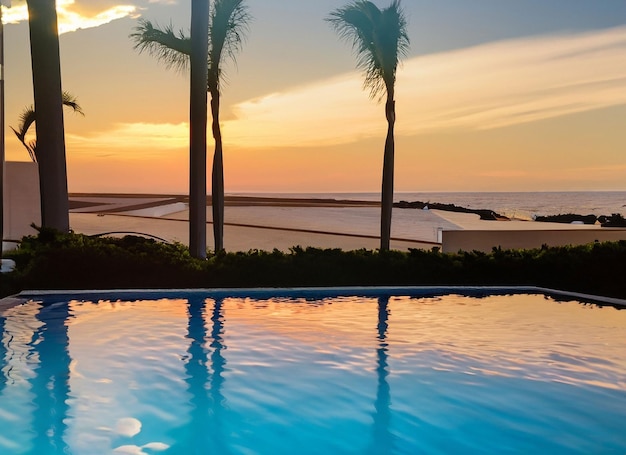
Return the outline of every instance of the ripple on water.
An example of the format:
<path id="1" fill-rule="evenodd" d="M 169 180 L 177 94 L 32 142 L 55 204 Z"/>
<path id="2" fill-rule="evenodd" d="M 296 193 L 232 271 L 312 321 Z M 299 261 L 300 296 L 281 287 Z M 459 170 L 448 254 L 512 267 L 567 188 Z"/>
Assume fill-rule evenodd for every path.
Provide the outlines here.
<path id="1" fill-rule="evenodd" d="M 625 453 L 626 439 L 620 425 L 626 415 L 626 312 L 569 302 L 554 302 L 541 296 L 493 296 L 480 299 L 453 295 L 433 298 L 328 298 L 317 300 L 280 298 L 263 300 L 243 299 L 150 300 L 108 302 L 75 301 L 44 308 L 37 301 L 4 312 L 0 393 L 0 452 L 34 453 L 34 444 L 66 444 L 70 453 L 186 453 L 198 445 L 213 453 L 305 454 L 330 453 L 531 453 Z"/>

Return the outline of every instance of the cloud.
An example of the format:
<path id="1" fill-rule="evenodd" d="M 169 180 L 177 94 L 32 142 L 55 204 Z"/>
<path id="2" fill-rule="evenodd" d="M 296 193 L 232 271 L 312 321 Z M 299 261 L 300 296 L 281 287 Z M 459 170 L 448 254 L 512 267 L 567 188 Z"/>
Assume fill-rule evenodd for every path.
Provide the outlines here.
<path id="1" fill-rule="evenodd" d="M 115 5 L 92 16 L 85 16 L 79 12 L 73 11 L 70 7 L 76 2 L 73 0 L 62 0 L 57 2 L 59 30 L 59 34 L 75 31 L 79 29 L 85 29 L 97 27 L 108 23 L 114 20 L 126 17 L 132 17 L 136 15 L 137 7 L 130 5 Z"/>
<path id="2" fill-rule="evenodd" d="M 626 26 L 584 34 L 536 37 L 487 44 L 471 48 L 413 58 L 405 62 L 398 75 L 397 88 L 397 135 L 411 136 L 448 129 L 481 130 L 498 128 L 562 116 L 626 103 Z M 386 127 L 383 105 L 370 100 L 362 88 L 362 77 L 355 72 L 242 102 L 232 107 L 233 118 L 222 123 L 225 144 L 229 147 L 264 148 L 325 146 L 353 142 L 372 137 L 384 138 Z M 68 141 L 75 150 L 103 150 L 122 154 L 129 150 L 140 150 L 144 153 L 165 153 L 188 148 L 188 123 L 182 122 L 161 124 L 139 123 L 116 124 L 112 130 L 84 137 L 68 135 Z M 209 149 L 212 144 L 209 130 Z"/>
<path id="3" fill-rule="evenodd" d="M 5 24 L 14 24 L 28 19 L 27 7 L 25 3 L 17 5 L 12 2 L 12 7 L 7 9 L 8 8 L 3 8 L 2 15 L 2 22 Z"/>
<path id="4" fill-rule="evenodd" d="M 94 150 L 105 151 L 108 155 L 113 154 L 127 155 L 129 150 L 133 150 L 133 154 L 139 154 L 143 151 L 153 154 L 186 149 L 189 143 L 189 128 L 187 123 L 171 124 L 127 123 L 115 124 L 112 130 L 98 132 L 88 136 L 82 136 L 66 132 L 66 138 L 69 150 L 86 151 L 93 152 Z"/>
<path id="5" fill-rule="evenodd" d="M 410 110 L 409 115 L 419 114 L 423 126 L 403 124 L 398 126 L 410 134 L 429 128 L 458 126 L 476 129 L 491 129 L 626 103 L 626 28 L 622 27 L 588 34 L 524 39 L 490 44 L 464 50 L 415 59 L 409 62 L 405 70 L 400 73 L 398 81 L 398 101 L 405 95 L 411 105 L 424 107 Z M 416 85 L 409 87 L 410 81 Z"/>
<path id="6" fill-rule="evenodd" d="M 518 178 L 524 178 L 528 176 L 529 172 L 517 169 L 498 169 L 500 170 L 487 171 L 483 171 L 476 174 L 480 177 L 487 178 L 501 178 L 505 179 Z"/>
<path id="7" fill-rule="evenodd" d="M 138 7 L 126 4 L 118 5 L 111 1 L 100 2 L 96 3 L 92 2 L 83 2 L 79 5 L 73 0 L 57 0 L 56 4 L 57 6 L 58 28 L 60 34 L 71 32 L 81 29 L 85 29 L 97 27 L 108 23 L 114 20 L 126 17 L 136 17 Z M 28 13 L 26 4 L 21 2 L 8 9 L 3 10 L 3 22 L 8 24 L 11 23 L 18 23 L 28 19 Z"/>
<path id="8" fill-rule="evenodd" d="M 361 83 L 353 74 L 328 80 L 313 85 L 297 88 L 288 92 L 271 94 L 261 98 L 241 103 L 233 107 L 234 119 L 224 122 L 224 133 L 228 140 L 247 145 L 299 146 L 324 145 L 355 141 L 360 138 L 380 134 L 384 117 L 383 108 L 375 103 L 368 102 L 367 96 L 361 90 Z"/>
<path id="9" fill-rule="evenodd" d="M 429 131 L 453 128 L 480 130 L 498 128 L 612 106 L 626 104 L 626 26 L 586 33 L 535 37 L 497 42 L 464 49 L 412 58 L 399 69 L 397 84 L 397 119 L 396 130 L 398 135 L 415 135 Z M 233 108 L 235 118 L 224 123 L 224 136 L 240 145 L 265 147 L 270 146 L 286 147 L 336 144 L 384 135 L 386 128 L 383 105 L 371 101 L 363 90 L 361 75 L 355 72 L 240 103 Z"/>

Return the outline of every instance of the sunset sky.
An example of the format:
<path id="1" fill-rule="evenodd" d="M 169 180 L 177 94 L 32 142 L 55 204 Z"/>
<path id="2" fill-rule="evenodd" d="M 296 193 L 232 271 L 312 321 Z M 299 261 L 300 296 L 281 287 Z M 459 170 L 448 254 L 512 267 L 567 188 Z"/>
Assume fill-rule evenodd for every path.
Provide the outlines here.
<path id="1" fill-rule="evenodd" d="M 397 84 L 396 191 L 495 191 L 626 190 L 626 0 L 403 0 L 403 6 L 409 22 L 410 53 L 399 70 Z M 247 0 L 252 20 L 247 41 L 236 65 L 228 64 L 222 107 L 222 122 L 225 145 L 225 186 L 227 192 L 379 192 L 385 127 L 384 106 L 367 97 L 349 44 L 341 41 L 323 18 L 348 0 Z M 189 31 L 191 0 L 58 0 L 63 87 L 77 97 L 87 116 L 65 113 L 69 191 L 186 193 L 188 189 L 188 138 L 189 74 L 168 70 L 149 55 L 137 53 L 128 37 L 140 17 Z M 13 0 L 11 9 L 2 9 L 5 24 L 6 159 L 26 161 L 29 157 L 8 126 L 17 126 L 20 112 L 33 102 L 26 1 Z M 374 1 L 381 8 L 390 1 Z M 209 167 L 213 142 L 209 140 Z"/>

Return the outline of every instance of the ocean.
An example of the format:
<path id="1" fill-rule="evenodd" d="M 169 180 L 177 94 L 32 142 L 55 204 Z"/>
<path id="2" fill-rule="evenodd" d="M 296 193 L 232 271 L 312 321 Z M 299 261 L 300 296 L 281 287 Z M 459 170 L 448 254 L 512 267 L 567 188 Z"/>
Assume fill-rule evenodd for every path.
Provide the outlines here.
<path id="1" fill-rule="evenodd" d="M 584 215 L 610 215 L 615 213 L 626 214 L 626 191 L 589 191 L 585 192 L 395 192 L 394 201 L 417 201 L 452 204 L 473 209 L 489 209 L 505 216 L 521 219 L 531 219 L 535 215 L 551 215 L 572 213 Z M 362 193 L 296 193 L 238 194 L 241 195 L 268 196 L 302 198 L 324 198 L 358 200 L 380 200 L 380 193 L 364 192 Z"/>

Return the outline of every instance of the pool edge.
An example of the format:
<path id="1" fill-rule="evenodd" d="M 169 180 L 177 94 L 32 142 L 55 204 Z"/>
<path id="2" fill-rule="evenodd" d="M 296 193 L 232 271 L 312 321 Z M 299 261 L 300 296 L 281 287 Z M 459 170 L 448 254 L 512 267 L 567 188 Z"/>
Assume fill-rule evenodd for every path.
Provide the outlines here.
<path id="1" fill-rule="evenodd" d="M 374 286 L 370 287 L 356 286 L 343 286 L 341 287 L 303 287 L 281 288 L 224 288 L 162 289 L 122 289 L 100 290 L 29 290 L 23 291 L 18 294 L 0 299 L 0 311 L 34 298 L 78 297 L 82 296 L 93 298 L 139 299 L 148 297 L 169 298 L 192 294 L 207 294 L 219 298 L 236 297 L 262 298 L 295 296 L 303 298 L 312 297 L 349 296 L 354 295 L 365 297 L 384 295 L 396 295 L 425 296 L 456 294 L 475 296 L 482 296 L 504 294 L 521 294 L 525 293 L 542 294 L 556 299 L 571 298 L 586 302 L 604 305 L 610 305 L 621 308 L 626 308 L 626 300 L 615 298 L 534 286 Z"/>

